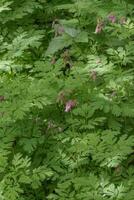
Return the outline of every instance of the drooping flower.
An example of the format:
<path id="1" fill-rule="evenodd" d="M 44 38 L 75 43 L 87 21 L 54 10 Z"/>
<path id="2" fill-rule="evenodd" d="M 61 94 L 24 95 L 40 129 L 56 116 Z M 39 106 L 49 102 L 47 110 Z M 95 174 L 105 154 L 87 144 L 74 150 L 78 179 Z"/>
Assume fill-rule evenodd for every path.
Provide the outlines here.
<path id="1" fill-rule="evenodd" d="M 104 26 L 103 22 L 101 21 L 102 22 L 98 22 L 96 26 L 95 33 L 96 34 L 101 33 L 102 30 Z"/>
<path id="2" fill-rule="evenodd" d="M 120 20 L 120 24 L 122 24 L 122 25 L 126 23 L 126 18 L 125 17 L 121 17 Z"/>
<path id="3" fill-rule="evenodd" d="M 55 57 L 52 57 L 51 62 L 52 66 L 53 65 L 57 62 L 56 61 Z"/>
<path id="4" fill-rule="evenodd" d="M 5 99 L 5 97 L 4 96 L 0 96 L 0 102 L 4 101 Z"/>
<path id="5" fill-rule="evenodd" d="M 58 19 L 55 19 L 52 23 L 52 28 L 53 28 L 55 33 L 55 37 L 62 35 L 64 32 L 64 28 L 60 23 Z"/>
<path id="6" fill-rule="evenodd" d="M 57 102 L 63 104 L 66 102 L 66 98 L 65 93 L 66 92 L 62 91 L 60 92 L 59 93 L 57 98 Z"/>
<path id="7" fill-rule="evenodd" d="M 97 59 L 96 62 L 96 64 L 100 64 L 101 63 L 101 59 Z"/>
<path id="8" fill-rule="evenodd" d="M 117 22 L 116 21 L 116 16 L 112 14 L 111 13 L 108 17 L 108 20 L 113 23 Z"/>
<path id="9" fill-rule="evenodd" d="M 76 105 L 76 100 L 70 100 L 66 102 L 65 108 L 65 112 L 70 112 Z"/>
<path id="10" fill-rule="evenodd" d="M 96 71 L 92 71 L 91 74 L 91 78 L 94 82 L 97 78 L 97 72 Z"/>
<path id="11" fill-rule="evenodd" d="M 51 129 L 56 128 L 56 123 L 55 125 L 53 121 L 49 121 L 48 124 L 47 130 L 48 128 L 48 130 Z"/>
<path id="12" fill-rule="evenodd" d="M 58 30 L 58 34 L 61 35 L 64 33 L 64 29 L 63 26 L 59 25 Z"/>
<path id="13" fill-rule="evenodd" d="M 64 30 L 63 26 L 59 24 L 56 24 L 54 25 L 55 37 L 63 35 L 64 31 Z"/>

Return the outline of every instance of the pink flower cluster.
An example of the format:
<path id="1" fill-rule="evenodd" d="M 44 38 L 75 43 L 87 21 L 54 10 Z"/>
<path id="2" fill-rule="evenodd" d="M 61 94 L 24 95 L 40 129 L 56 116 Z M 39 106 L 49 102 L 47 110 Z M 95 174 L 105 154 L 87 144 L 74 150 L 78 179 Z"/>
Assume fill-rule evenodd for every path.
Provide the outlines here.
<path id="1" fill-rule="evenodd" d="M 98 22 L 95 29 L 95 34 L 101 33 L 104 27 L 104 21 L 106 20 L 102 21 L 103 20 L 99 21 Z M 108 21 L 112 23 L 115 23 L 117 20 L 116 16 L 113 14 L 109 14 L 107 17 Z M 119 21 L 119 23 L 123 25 L 124 24 L 126 23 L 126 18 L 125 17 L 121 17 Z"/>
<path id="2" fill-rule="evenodd" d="M 108 16 L 108 20 L 113 23 L 117 22 L 116 21 L 116 16 L 112 14 Z"/>
<path id="3" fill-rule="evenodd" d="M 95 30 L 96 35 L 97 33 L 101 33 L 102 30 L 104 25 L 103 22 L 98 22 Z"/>
<path id="4" fill-rule="evenodd" d="M 70 112 L 76 105 L 76 100 L 70 100 L 66 102 L 65 107 L 65 112 Z"/>

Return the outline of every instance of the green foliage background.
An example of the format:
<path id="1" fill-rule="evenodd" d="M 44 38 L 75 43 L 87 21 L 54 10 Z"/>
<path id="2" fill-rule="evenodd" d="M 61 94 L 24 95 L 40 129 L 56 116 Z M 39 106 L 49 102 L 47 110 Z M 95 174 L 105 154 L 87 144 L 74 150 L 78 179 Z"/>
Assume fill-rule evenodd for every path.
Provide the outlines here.
<path id="1" fill-rule="evenodd" d="M 133 200 L 134 196 L 134 85 L 134 4 L 133 0 L 44 0 L 0 0 L 0 7 L 0 200 L 44 200 L 48 199 L 55 200 Z M 76 100 L 76 106 L 69 112 L 65 112 L 65 103 L 70 100 Z M 103 22 L 101 33 L 95 33 L 96 25 Z M 108 18 L 109 14 L 117 18 L 114 24 Z"/>

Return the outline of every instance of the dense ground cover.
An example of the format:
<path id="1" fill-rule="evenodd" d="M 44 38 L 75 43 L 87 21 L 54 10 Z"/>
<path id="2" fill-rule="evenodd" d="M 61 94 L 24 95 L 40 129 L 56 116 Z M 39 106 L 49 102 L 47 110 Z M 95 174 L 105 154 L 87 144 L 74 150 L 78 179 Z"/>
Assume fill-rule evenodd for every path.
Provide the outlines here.
<path id="1" fill-rule="evenodd" d="M 0 7 L 0 128 L 0 200 L 43 200 L 47 199 L 56 200 L 133 200 L 134 196 L 134 77 L 134 0 L 37 0 L 0 0 Z"/>

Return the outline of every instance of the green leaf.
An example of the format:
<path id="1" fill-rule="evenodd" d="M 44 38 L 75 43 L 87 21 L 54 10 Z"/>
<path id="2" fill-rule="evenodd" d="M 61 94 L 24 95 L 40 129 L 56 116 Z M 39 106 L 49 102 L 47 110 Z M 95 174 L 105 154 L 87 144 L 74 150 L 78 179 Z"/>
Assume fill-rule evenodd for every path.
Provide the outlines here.
<path id="1" fill-rule="evenodd" d="M 88 43 L 88 33 L 84 31 L 82 31 L 76 36 L 75 41 L 79 43 Z"/>
<path id="2" fill-rule="evenodd" d="M 72 40 L 70 39 L 71 38 L 65 35 L 61 36 L 60 36 L 53 38 L 49 44 L 48 48 L 45 54 L 47 56 L 55 53 L 60 50 L 61 50 L 66 47 L 70 46 L 72 44 Z"/>

